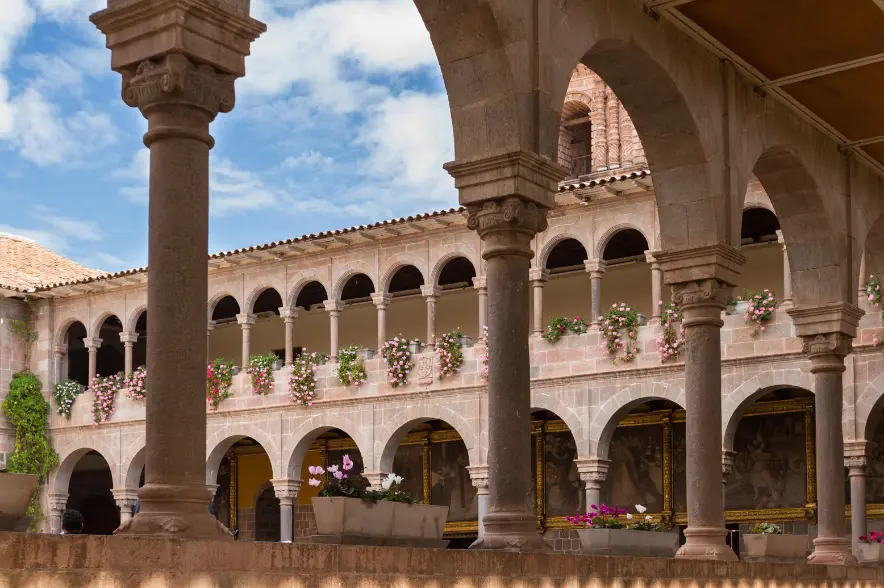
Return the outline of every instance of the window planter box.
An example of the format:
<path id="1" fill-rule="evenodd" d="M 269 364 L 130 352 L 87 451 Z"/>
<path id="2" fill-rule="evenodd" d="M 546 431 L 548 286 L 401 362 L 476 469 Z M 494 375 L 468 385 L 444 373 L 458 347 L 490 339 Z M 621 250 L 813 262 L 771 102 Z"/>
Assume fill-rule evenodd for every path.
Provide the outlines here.
<path id="1" fill-rule="evenodd" d="M 373 359 L 375 354 L 375 350 L 366 348 L 362 348 L 357 351 L 357 358 L 362 359 L 360 360 L 367 361 Z"/>
<path id="2" fill-rule="evenodd" d="M 673 532 L 640 531 L 624 529 L 600 529 L 582 528 L 577 531 L 581 541 L 582 553 L 592 555 L 606 555 L 644 557 L 661 557 L 665 558 L 674 557 L 678 548 L 678 535 Z"/>
<path id="3" fill-rule="evenodd" d="M 788 563 L 803 562 L 807 558 L 810 544 L 809 537 L 805 535 L 748 534 L 744 534 L 742 539 L 745 547 L 744 560 L 752 562 L 779 562 Z"/>
<path id="4" fill-rule="evenodd" d="M 312 501 L 318 535 L 312 537 L 311 541 L 320 543 L 383 545 L 391 545 L 421 547 L 445 547 L 448 542 L 441 540 L 448 514 L 448 507 L 419 504 L 408 504 L 384 501 L 372 501 L 342 497 L 314 497 Z"/>
<path id="5" fill-rule="evenodd" d="M 462 348 L 469 348 L 473 346 L 473 338 L 468 336 L 464 336 L 459 339 Z"/>
<path id="6" fill-rule="evenodd" d="M 276 360 L 278 361 L 274 361 L 271 365 L 271 368 L 273 371 L 277 371 L 281 370 L 283 366 L 283 362 L 280 360 Z"/>
<path id="7" fill-rule="evenodd" d="M 419 343 L 409 343 L 408 348 L 409 352 L 413 354 L 418 354 L 422 352 L 422 345 Z"/>
<path id="8" fill-rule="evenodd" d="M 860 564 L 869 565 L 884 565 L 884 544 L 878 543 L 859 543 L 856 556 Z"/>
<path id="9" fill-rule="evenodd" d="M 26 515 L 28 504 L 37 487 L 37 476 L 30 474 L 0 473 L 0 531 L 25 532 L 31 523 L 31 518 Z"/>

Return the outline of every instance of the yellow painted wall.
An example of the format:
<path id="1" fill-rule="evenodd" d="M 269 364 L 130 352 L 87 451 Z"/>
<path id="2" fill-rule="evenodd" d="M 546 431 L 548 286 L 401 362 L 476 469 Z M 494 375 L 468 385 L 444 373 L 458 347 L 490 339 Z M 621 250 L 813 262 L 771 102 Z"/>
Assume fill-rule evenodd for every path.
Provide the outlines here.
<path id="1" fill-rule="evenodd" d="M 272 467 L 266 452 L 257 454 L 240 454 L 237 459 L 237 505 L 239 509 L 253 507 L 255 498 L 260 487 L 272 479 Z"/>
<path id="2" fill-rule="evenodd" d="M 298 493 L 298 498 L 299 504 L 310 504 L 313 497 L 317 496 L 321 487 L 314 487 L 309 485 L 308 481 L 310 477 L 308 467 L 321 465 L 321 455 L 319 451 L 308 451 L 305 457 L 301 473 L 302 484 Z"/>

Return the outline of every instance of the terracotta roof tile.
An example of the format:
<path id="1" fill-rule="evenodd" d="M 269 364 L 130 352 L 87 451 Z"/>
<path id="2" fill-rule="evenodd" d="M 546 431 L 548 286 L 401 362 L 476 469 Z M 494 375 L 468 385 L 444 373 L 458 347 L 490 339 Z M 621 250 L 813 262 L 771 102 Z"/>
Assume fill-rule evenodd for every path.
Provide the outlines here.
<path id="1" fill-rule="evenodd" d="M 29 292 L 56 282 L 87 279 L 102 275 L 102 272 L 86 268 L 66 258 L 40 246 L 31 240 L 11 235 L 0 233 L 0 288 L 22 292 Z"/>

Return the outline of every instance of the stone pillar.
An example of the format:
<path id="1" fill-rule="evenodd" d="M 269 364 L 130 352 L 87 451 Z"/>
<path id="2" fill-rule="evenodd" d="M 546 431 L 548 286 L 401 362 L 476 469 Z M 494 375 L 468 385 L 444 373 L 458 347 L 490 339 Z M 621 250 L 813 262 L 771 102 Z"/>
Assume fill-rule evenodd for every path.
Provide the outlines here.
<path id="1" fill-rule="evenodd" d="M 384 478 L 387 477 L 388 473 L 378 472 L 363 472 L 362 475 L 369 483 L 370 487 L 374 489 L 381 489 L 381 483 Z"/>
<path id="2" fill-rule="evenodd" d="M 484 519 L 488 512 L 489 493 L 488 492 L 488 466 L 468 466 L 467 468 L 473 485 L 477 491 L 478 521 L 478 536 L 483 537 L 485 533 Z"/>
<path id="3" fill-rule="evenodd" d="M 867 442 L 863 441 L 845 443 L 845 460 L 844 464 L 847 469 L 850 482 L 851 514 L 851 543 L 854 555 L 858 560 L 860 556 L 858 545 L 860 541 L 858 537 L 867 535 L 867 518 L 866 507 L 867 503 L 866 488 L 868 459 Z"/>
<path id="4" fill-rule="evenodd" d="M 591 308 L 592 316 L 591 325 L 598 328 L 600 324 L 601 308 L 601 280 L 602 276 L 606 270 L 606 262 L 603 260 L 586 260 L 585 265 L 586 271 L 590 273 L 591 281 Z"/>
<path id="5" fill-rule="evenodd" d="M 663 281 L 662 270 L 660 264 L 654 256 L 653 252 L 649 251 L 645 251 L 646 261 L 650 266 L 651 271 L 652 301 L 652 314 L 650 318 L 651 324 L 657 324 L 661 321 L 662 315 L 662 291 Z"/>
<path id="6" fill-rule="evenodd" d="M 584 485 L 585 497 L 585 510 L 589 511 L 592 505 L 597 505 L 601 503 L 600 493 L 601 487 L 605 480 L 608 469 L 610 464 L 610 460 L 597 457 L 593 457 L 586 459 L 579 459 L 575 460 L 580 478 Z"/>
<path id="7" fill-rule="evenodd" d="M 68 346 L 64 344 L 57 344 L 53 346 L 54 360 L 54 366 L 55 384 L 65 379 L 68 375 L 64 373 L 64 359 L 67 353 Z"/>
<path id="8" fill-rule="evenodd" d="M 432 345 L 435 341 L 436 335 L 436 303 L 442 291 L 440 287 L 436 286 L 429 286 L 425 285 L 421 287 L 421 291 L 426 300 L 427 310 L 427 337 L 426 341 L 428 345 Z"/>
<path id="9" fill-rule="evenodd" d="M 784 278 L 783 289 L 783 294 L 780 306 L 784 308 L 789 308 L 793 306 L 792 278 L 789 260 L 783 234 L 781 230 L 777 230 L 778 243 L 782 245 Z"/>
<path id="10" fill-rule="evenodd" d="M 246 313 L 236 315 L 237 321 L 241 327 L 242 339 L 242 361 L 241 365 L 244 371 L 249 365 L 251 354 L 251 327 L 255 324 L 257 317 L 253 314 Z"/>
<path id="11" fill-rule="evenodd" d="M 137 490 L 125 488 L 126 489 L 113 489 L 112 492 L 116 503 L 120 511 L 120 518 L 121 526 L 134 517 L 133 510 L 137 500 Z"/>
<path id="12" fill-rule="evenodd" d="M 215 321 L 209 320 L 207 323 L 207 340 L 206 344 L 207 358 L 207 365 L 213 361 L 211 350 L 211 335 L 216 326 Z"/>
<path id="13" fill-rule="evenodd" d="M 473 548 L 519 551 L 547 551 L 552 548 L 537 534 L 535 513 L 531 498 L 533 486 L 531 467 L 533 456 L 530 435 L 529 303 L 528 280 L 530 261 L 535 255 L 530 246 L 536 234 L 547 228 L 546 213 L 553 204 L 558 182 L 567 175 L 567 170 L 548 159 L 527 151 L 516 151 L 484 158 L 450 163 L 445 165 L 460 192 L 460 202 L 467 207 L 469 228 L 477 231 L 482 240 L 488 291 L 489 368 L 488 391 L 488 458 L 489 504 L 485 524 L 485 534 L 473 544 Z"/>
<path id="14" fill-rule="evenodd" d="M 607 126 L 606 116 L 607 112 L 606 102 L 607 98 L 606 87 L 603 82 L 598 80 L 599 87 L 593 90 L 591 94 L 591 110 L 592 115 L 591 136 L 591 172 L 602 171 L 608 169 Z"/>
<path id="15" fill-rule="evenodd" d="M 686 542 L 678 551 L 677 557 L 698 559 L 725 560 L 736 559 L 736 554 L 726 543 L 727 532 L 724 523 L 722 472 L 721 373 L 721 355 L 720 330 L 723 323 L 721 315 L 729 300 L 741 266 L 745 263 L 745 257 L 736 249 L 727 245 L 719 244 L 689 249 L 665 251 L 657 254 L 666 282 L 672 286 L 673 300 L 682 310 L 684 318 L 682 324 L 685 331 L 685 400 L 688 417 L 686 431 L 687 457 L 686 461 L 688 528 L 684 531 Z"/>
<path id="16" fill-rule="evenodd" d="M 120 340 L 124 346 L 124 372 L 126 376 L 130 376 L 133 371 L 133 356 L 134 346 L 137 341 L 139 336 L 137 332 L 120 332 Z"/>
<path id="17" fill-rule="evenodd" d="M 340 314 L 344 307 L 343 302 L 338 300 L 327 300 L 323 303 L 325 310 L 329 313 L 330 323 L 330 342 L 329 361 L 336 362 L 337 358 L 339 343 L 339 332 L 338 321 Z"/>
<path id="18" fill-rule="evenodd" d="M 289 367 L 293 365 L 294 359 L 294 327 L 298 314 L 296 308 L 288 307 L 282 307 L 279 309 L 280 315 L 285 324 L 285 366 Z"/>
<path id="19" fill-rule="evenodd" d="M 537 337 L 541 337 L 544 331 L 543 320 L 543 288 L 549 277 L 549 271 L 542 268 L 531 268 L 529 271 L 529 276 L 533 289 L 533 321 L 532 336 Z"/>
<path id="20" fill-rule="evenodd" d="M 205 399 L 206 363 L 206 301 L 208 297 L 208 272 L 209 152 L 215 143 L 208 129 L 217 114 L 231 111 L 235 102 L 235 78 L 245 75 L 245 57 L 252 43 L 267 27 L 248 16 L 249 0 L 228 0 L 224 3 L 193 0 L 187 2 L 153 3 L 147 11 L 144 2 L 110 2 L 110 7 L 91 16 L 91 20 L 106 36 L 113 69 L 122 74 L 122 97 L 127 105 L 138 108 L 149 124 L 143 142 L 150 151 L 150 183 L 147 365 L 151 366 L 151 391 L 146 404 L 146 485 L 139 490 L 140 512 L 118 529 L 118 533 L 145 536 L 203 539 L 233 539 L 229 531 L 208 513 L 212 495 L 205 483 L 206 410 Z"/>
<path id="21" fill-rule="evenodd" d="M 280 500 L 280 542 L 285 543 L 291 543 L 293 540 L 293 523 L 294 507 L 297 503 L 298 494 L 301 484 L 301 480 L 295 480 L 282 479 L 278 480 L 271 480 L 276 497 Z"/>
<path id="22" fill-rule="evenodd" d="M 620 123 L 619 119 L 620 111 L 620 102 L 610 87 L 606 85 L 607 129 L 608 169 L 620 168 Z"/>
<path id="23" fill-rule="evenodd" d="M 480 337 L 483 327 L 487 326 L 487 283 L 486 278 L 484 276 L 473 278 L 473 284 L 478 293 L 479 313 L 479 329 Z"/>
<path id="24" fill-rule="evenodd" d="M 97 338 L 84 338 L 83 341 L 88 353 L 88 381 L 90 387 L 97 374 L 97 353 L 102 344 L 102 340 Z"/>
<path id="25" fill-rule="evenodd" d="M 390 296 L 382 294 L 372 294 L 372 300 L 377 309 L 377 347 L 378 353 L 382 353 L 384 345 L 387 339 L 386 330 L 387 321 L 386 316 L 386 312 L 391 300 Z"/>
<path id="26" fill-rule="evenodd" d="M 69 494 L 65 493 L 49 493 L 50 525 L 50 533 L 55 534 L 61 533 L 62 529 L 62 518 L 65 510 L 66 510 Z"/>
<path id="27" fill-rule="evenodd" d="M 803 351 L 809 359 L 814 380 L 817 489 L 817 503 L 818 535 L 814 542 L 814 551 L 807 560 L 812 564 L 846 564 L 857 562 L 850 552 L 850 541 L 846 538 L 845 493 L 843 481 L 844 471 L 844 447 L 842 426 L 844 357 L 851 351 L 851 340 L 856 334 L 856 327 L 864 312 L 854 305 L 839 303 L 831 303 L 818 306 L 795 306 L 787 311 L 792 318 L 797 334 L 804 342 Z"/>

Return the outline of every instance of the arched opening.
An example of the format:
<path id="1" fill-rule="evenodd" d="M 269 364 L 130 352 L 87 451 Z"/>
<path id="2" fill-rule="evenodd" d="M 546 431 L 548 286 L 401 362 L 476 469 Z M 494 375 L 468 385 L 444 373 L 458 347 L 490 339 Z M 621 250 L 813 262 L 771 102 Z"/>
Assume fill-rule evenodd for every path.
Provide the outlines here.
<path id="1" fill-rule="evenodd" d="M 426 310 L 426 305 L 421 292 L 421 288 L 425 283 L 422 273 L 414 265 L 405 265 L 396 270 L 389 282 L 388 293 L 392 300 L 387 310 L 387 328 L 388 338 L 398 333 L 409 339 L 425 338 Z"/>
<path id="2" fill-rule="evenodd" d="M 125 352 L 123 344 L 120 340 L 120 334 L 123 329 L 122 323 L 118 317 L 111 315 L 106 318 L 100 327 L 97 336 L 102 342 L 97 354 L 96 371 L 98 375 L 107 376 L 123 372 L 125 367 Z"/>
<path id="3" fill-rule="evenodd" d="M 767 288 L 774 292 L 782 299 L 784 279 L 783 253 L 782 247 L 778 242 L 777 231 L 781 228 L 778 219 L 772 211 L 761 207 L 753 207 L 743 210 L 741 229 L 741 249 L 747 260 L 740 273 L 739 280 L 734 296 L 745 296 L 746 292 L 760 292 Z"/>
<path id="4" fill-rule="evenodd" d="M 592 127 L 589 104 L 581 100 L 566 100 L 563 107 L 558 139 L 558 163 L 570 171 L 568 178 L 573 179 L 589 174 L 592 170 L 592 152 L 591 147 Z"/>
<path id="5" fill-rule="evenodd" d="M 545 267 L 549 272 L 549 280 L 543 287 L 543 326 L 547 324 L 550 318 L 555 316 L 572 317 L 578 316 L 585 317 L 588 324 L 591 313 L 591 279 L 586 270 L 585 262 L 588 258 L 587 251 L 581 242 L 573 238 L 565 238 L 557 243 L 549 252 L 545 261 Z M 532 299 L 534 293 L 532 287 Z"/>
<path id="6" fill-rule="evenodd" d="M 282 296 L 275 288 L 267 288 L 258 295 L 254 302 L 252 311 L 257 317 L 251 332 L 251 351 L 253 355 L 260 354 L 264 355 L 272 353 L 281 359 L 285 359 L 285 325 L 280 316 L 280 309 L 283 305 Z M 299 334 L 296 329 L 295 334 Z"/>
<path id="7" fill-rule="evenodd" d="M 64 341 L 67 346 L 66 361 L 66 368 L 63 372 L 68 379 L 76 381 L 85 387 L 89 385 L 88 379 L 89 371 L 89 365 L 88 352 L 83 341 L 87 336 L 87 331 L 85 326 L 80 322 L 75 322 L 68 327 L 64 337 Z"/>
<path id="8" fill-rule="evenodd" d="M 77 462 L 73 468 L 68 486 L 68 496 L 67 508 L 78 510 L 83 516 L 84 524 L 83 533 L 94 535 L 111 535 L 120 523 L 120 513 L 112 494 L 113 478 L 110 467 L 104 457 L 96 451 L 88 451 Z"/>
<path id="9" fill-rule="evenodd" d="M 537 459 L 533 460 L 532 471 L 535 482 L 535 511 L 553 528 L 565 517 L 583 511 L 585 508 L 581 482 L 575 461 L 577 457 L 577 445 L 573 434 L 565 422 L 556 414 L 547 410 L 532 411 L 532 448 Z"/>
<path id="10" fill-rule="evenodd" d="M 652 316 L 653 310 L 650 293 L 651 283 L 651 272 L 645 253 L 649 248 L 647 239 L 639 230 L 631 228 L 623 228 L 609 237 L 602 250 L 602 258 L 607 264 L 602 280 L 600 308 L 603 312 L 615 303 L 625 302 L 646 316 Z M 667 295 L 664 291 L 664 303 Z"/>
<path id="11" fill-rule="evenodd" d="M 338 323 L 340 348 L 354 345 L 373 349 L 377 342 L 377 319 L 376 310 L 372 302 L 371 296 L 376 290 L 371 278 L 362 272 L 350 276 L 341 289 L 341 300 L 344 304 L 344 309 L 341 313 Z"/>
<path id="12" fill-rule="evenodd" d="M 146 365 L 147 359 L 147 312 L 145 311 L 139 315 L 135 325 L 135 333 L 137 333 L 138 337 L 133 348 L 133 369 Z"/>
<path id="13" fill-rule="evenodd" d="M 324 302 L 329 299 L 329 295 L 325 287 L 319 281 L 311 281 L 302 286 L 294 298 L 294 304 L 297 309 L 298 315 L 295 326 L 296 355 L 304 350 L 328 352 L 330 344 L 329 317 L 323 306 Z"/>
<path id="14" fill-rule="evenodd" d="M 436 330 L 438 334 L 448 333 L 458 328 L 466 335 L 477 339 L 480 335 L 480 326 L 478 322 L 478 295 L 473 284 L 473 280 L 477 275 L 476 269 L 471 261 L 465 257 L 453 257 L 445 263 L 438 275 L 438 285 L 442 291 L 442 295 L 438 298 L 436 306 Z"/>
<path id="15" fill-rule="evenodd" d="M 211 509 L 218 520 L 233 530 L 238 530 L 238 540 L 255 541 L 279 541 L 280 531 L 279 502 L 272 490 L 273 471 L 270 459 L 262 445 L 250 437 L 230 438 L 219 445 L 210 456 L 209 470 L 216 472 L 215 479 L 208 482 L 218 485 Z M 277 513 L 275 519 L 267 515 L 273 512 Z M 270 496 L 265 492 L 269 486 Z"/>
<path id="16" fill-rule="evenodd" d="M 866 485 L 867 523 L 868 531 L 884 532 L 884 476 L 884 395 L 877 400 L 870 414 L 865 426 L 864 437 L 868 442 L 867 447 Z M 845 495 L 848 504 L 851 503 L 850 483 L 849 479 L 845 474 Z"/>
<path id="17" fill-rule="evenodd" d="M 241 364 L 242 350 L 242 343 L 241 332 L 236 317 L 241 312 L 239 303 L 233 296 L 227 295 L 217 301 L 212 311 L 212 321 L 216 324 L 209 337 L 209 361 L 219 358 L 223 358 L 233 362 L 237 365 Z"/>

